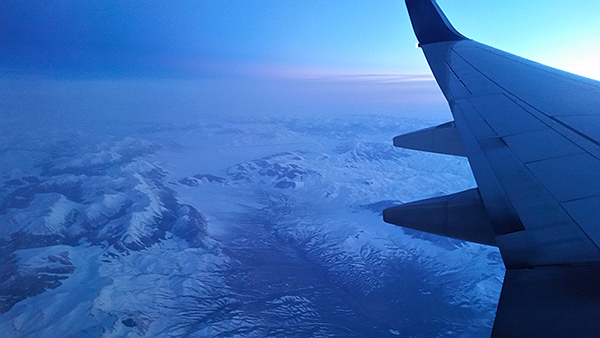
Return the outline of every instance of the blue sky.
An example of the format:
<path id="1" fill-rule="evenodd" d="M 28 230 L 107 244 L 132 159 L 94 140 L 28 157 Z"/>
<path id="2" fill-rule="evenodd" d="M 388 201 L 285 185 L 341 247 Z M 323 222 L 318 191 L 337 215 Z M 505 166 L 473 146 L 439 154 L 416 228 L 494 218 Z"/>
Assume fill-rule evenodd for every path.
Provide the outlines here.
<path id="1" fill-rule="evenodd" d="M 128 77 L 200 77 L 251 72 L 286 71 L 295 75 L 299 72 L 327 72 L 357 74 L 378 73 L 427 74 L 428 70 L 419 51 L 414 48 L 414 38 L 403 1 L 395 0 L 368 1 L 268 0 L 140 1 L 22 1 L 4 0 L 0 6 L 2 67 L 4 71 L 25 71 L 76 77 L 111 76 Z M 600 12 L 600 2 L 591 0 L 559 1 L 440 0 L 439 4 L 459 31 L 476 40 L 526 57 L 564 67 L 577 61 L 599 59 L 600 29 L 597 19 Z"/>
<path id="2" fill-rule="evenodd" d="M 4 78 L 0 87 L 5 112 L 19 114 L 24 110 L 65 111 L 62 107 L 86 107 L 93 104 L 111 107 L 115 111 L 139 107 L 163 97 L 165 102 L 153 105 L 169 110 L 190 111 L 209 110 L 222 113 L 245 110 L 257 114 L 287 111 L 294 114 L 351 113 L 379 113 L 392 114 L 401 111 L 409 115 L 431 111 L 434 117 L 448 118 L 447 105 L 433 81 L 421 51 L 415 48 L 415 39 L 403 1 L 397 0 L 329 0 L 181 0 L 79 1 L 5 0 L 0 3 L 0 73 Z M 456 28 L 466 36 L 506 51 L 586 76 L 600 79 L 600 25 L 597 20 L 600 9 L 598 0 L 543 1 L 487 0 L 439 0 L 440 5 Z M 27 82 L 35 77 L 57 81 L 88 81 L 89 89 L 80 91 L 67 84 L 48 83 L 34 86 Z M 30 80 L 8 81 L 15 74 Z M 25 91 L 32 97 L 18 96 Z M 68 99 L 86 101 L 79 104 Z M 37 100 L 37 109 L 30 103 Z M 119 106 L 114 102 L 129 102 Z"/>

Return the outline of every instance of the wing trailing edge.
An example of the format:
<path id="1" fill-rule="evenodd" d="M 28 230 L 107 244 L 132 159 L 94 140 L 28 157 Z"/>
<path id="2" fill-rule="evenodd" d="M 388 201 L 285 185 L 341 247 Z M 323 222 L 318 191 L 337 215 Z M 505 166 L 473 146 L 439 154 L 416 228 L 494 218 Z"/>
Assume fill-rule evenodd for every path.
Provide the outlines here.
<path id="1" fill-rule="evenodd" d="M 448 237 L 492 246 L 496 246 L 495 234 L 478 189 L 472 189 L 453 194 L 409 203 L 385 209 L 383 213 L 383 217 L 385 222 L 417 230 Z"/>
<path id="2" fill-rule="evenodd" d="M 393 139 L 394 146 L 410 149 L 458 156 L 466 156 L 463 144 L 459 136 L 453 121 L 447 123 L 398 136 Z"/>

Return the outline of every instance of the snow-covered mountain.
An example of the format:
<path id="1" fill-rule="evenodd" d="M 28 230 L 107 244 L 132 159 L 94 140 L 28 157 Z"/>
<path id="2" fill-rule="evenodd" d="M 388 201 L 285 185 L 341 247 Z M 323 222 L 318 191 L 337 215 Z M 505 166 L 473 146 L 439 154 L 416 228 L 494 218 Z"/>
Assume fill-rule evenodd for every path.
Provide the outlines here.
<path id="1" fill-rule="evenodd" d="M 37 137 L 0 136 L 1 199 L 0 212 L 0 331 L 7 337 L 105 336 L 152 337 L 261 337 L 274 336 L 297 337 L 456 337 L 489 335 L 503 276 L 502 262 L 496 249 L 415 232 L 383 223 L 380 212 L 389 205 L 459 191 L 475 185 L 465 159 L 396 149 L 391 144 L 392 136 L 427 125 L 428 121 L 406 120 L 381 116 L 353 116 L 340 118 L 298 119 L 294 118 L 222 119 L 209 123 L 179 126 L 152 124 L 91 133 L 65 131 Z"/>

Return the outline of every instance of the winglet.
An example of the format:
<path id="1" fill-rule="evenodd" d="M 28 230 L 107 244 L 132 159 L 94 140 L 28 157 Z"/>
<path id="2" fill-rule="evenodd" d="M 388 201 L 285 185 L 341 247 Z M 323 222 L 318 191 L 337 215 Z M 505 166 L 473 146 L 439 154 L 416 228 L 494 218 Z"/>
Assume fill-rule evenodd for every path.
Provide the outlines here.
<path id="1" fill-rule="evenodd" d="M 450 23 L 435 1 L 436 0 L 406 0 L 407 7 L 414 30 L 420 45 L 425 45 L 431 43 L 448 41 L 469 40 L 457 31 Z"/>

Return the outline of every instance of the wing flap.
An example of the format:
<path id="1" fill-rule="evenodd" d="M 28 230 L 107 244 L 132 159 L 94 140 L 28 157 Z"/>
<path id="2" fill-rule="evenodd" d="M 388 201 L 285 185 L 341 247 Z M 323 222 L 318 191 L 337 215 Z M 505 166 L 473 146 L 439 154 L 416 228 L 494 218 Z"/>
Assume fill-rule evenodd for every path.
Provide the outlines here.
<path id="1" fill-rule="evenodd" d="M 539 267 L 529 269 L 507 270 L 499 303 L 493 330 L 492 337 L 600 337 L 600 265 L 583 265 L 581 266 L 561 266 Z"/>
<path id="2" fill-rule="evenodd" d="M 460 156 L 466 156 L 463 146 L 455 127 L 454 122 L 448 122 L 435 127 L 428 128 L 409 133 L 395 137 L 393 141 L 395 147 L 399 147 L 436 153 Z"/>
<path id="3" fill-rule="evenodd" d="M 495 234 L 477 188 L 453 194 L 410 203 L 385 209 L 383 213 L 384 221 L 393 224 L 438 235 L 494 246 L 496 245 Z"/>

